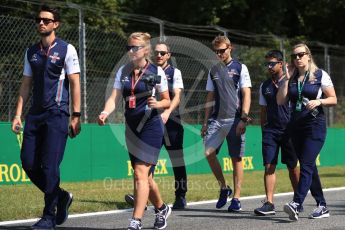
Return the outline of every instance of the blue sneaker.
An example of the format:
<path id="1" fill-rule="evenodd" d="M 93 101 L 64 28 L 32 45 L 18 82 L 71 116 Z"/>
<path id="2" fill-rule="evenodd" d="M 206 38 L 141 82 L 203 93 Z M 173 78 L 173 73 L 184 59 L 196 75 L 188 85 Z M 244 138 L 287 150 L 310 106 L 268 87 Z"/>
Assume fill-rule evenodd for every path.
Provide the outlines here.
<path id="1" fill-rule="evenodd" d="M 312 213 L 311 213 L 309 217 L 313 219 L 324 218 L 326 218 L 330 216 L 329 211 L 326 206 L 320 205 L 315 209 L 314 209 Z"/>
<path id="2" fill-rule="evenodd" d="M 261 206 L 263 207 L 260 207 L 254 210 L 254 213 L 257 215 L 262 216 L 271 215 L 275 215 L 275 209 L 274 204 L 267 201 Z"/>
<path id="3" fill-rule="evenodd" d="M 225 206 L 227 202 L 228 197 L 231 195 L 232 191 L 230 187 L 228 185 L 227 188 L 223 189 L 220 190 L 220 193 L 218 201 L 216 204 L 216 208 L 219 209 Z"/>
<path id="4" fill-rule="evenodd" d="M 173 210 L 178 209 L 185 209 L 186 205 L 186 201 L 185 197 L 176 197 L 175 201 L 172 208 Z"/>
<path id="5" fill-rule="evenodd" d="M 303 205 L 299 205 L 298 211 L 299 213 L 304 212 L 304 208 Z"/>
<path id="6" fill-rule="evenodd" d="M 72 193 L 70 193 L 64 190 L 61 190 L 58 200 L 56 216 L 56 224 L 59 225 L 63 224 L 67 219 L 68 217 L 68 210 L 73 200 L 73 196 Z"/>
<path id="7" fill-rule="evenodd" d="M 243 209 L 241 209 L 241 204 L 239 200 L 240 199 L 234 198 L 231 201 L 231 203 L 229 207 L 228 208 L 228 212 L 239 212 Z"/>
<path id="8" fill-rule="evenodd" d="M 55 230 L 55 221 L 52 219 L 47 218 L 43 217 L 35 223 L 31 228 L 31 229 L 36 230 Z"/>
<path id="9" fill-rule="evenodd" d="M 296 221 L 298 220 L 299 208 L 300 205 L 297 203 L 293 201 L 289 202 L 291 203 L 286 203 L 284 206 L 284 212 L 288 214 L 289 215 L 289 219 L 292 220 Z"/>
<path id="10" fill-rule="evenodd" d="M 141 230 L 142 228 L 142 224 L 140 220 L 135 219 L 131 218 L 133 219 L 130 219 L 130 223 L 128 228 L 126 229 L 129 230 Z"/>
<path id="11" fill-rule="evenodd" d="M 155 209 L 156 215 L 155 213 L 155 217 L 154 228 L 157 229 L 165 229 L 167 225 L 167 219 L 170 215 L 171 213 L 171 209 L 167 204 L 165 209 L 161 211 L 157 209 Z"/>

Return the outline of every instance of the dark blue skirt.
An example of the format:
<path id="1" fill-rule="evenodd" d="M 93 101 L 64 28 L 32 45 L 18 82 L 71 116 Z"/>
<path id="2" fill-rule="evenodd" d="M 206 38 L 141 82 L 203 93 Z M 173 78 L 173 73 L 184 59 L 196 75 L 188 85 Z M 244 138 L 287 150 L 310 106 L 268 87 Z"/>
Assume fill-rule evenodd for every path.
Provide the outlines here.
<path id="1" fill-rule="evenodd" d="M 125 132 L 126 138 L 126 143 L 132 165 L 136 162 L 142 162 L 147 163 L 152 165 L 156 165 L 158 160 L 160 150 L 163 142 L 164 128 L 160 115 L 156 115 L 151 117 L 144 117 L 134 119 L 126 118 L 126 128 Z"/>

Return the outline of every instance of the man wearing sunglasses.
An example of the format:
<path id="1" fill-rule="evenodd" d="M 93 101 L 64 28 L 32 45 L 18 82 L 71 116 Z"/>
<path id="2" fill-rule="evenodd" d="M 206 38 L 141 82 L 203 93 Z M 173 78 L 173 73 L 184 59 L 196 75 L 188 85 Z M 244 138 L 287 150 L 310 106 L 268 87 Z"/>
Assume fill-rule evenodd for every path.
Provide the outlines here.
<path id="1" fill-rule="evenodd" d="M 60 225 L 66 221 L 68 216 L 68 209 L 72 201 L 72 194 L 60 188 L 60 164 L 63 158 L 66 143 L 69 129 L 72 138 L 79 134 L 80 130 L 80 85 L 79 76 L 80 70 L 78 58 L 76 50 L 72 45 L 56 37 L 55 32 L 59 25 L 59 14 L 57 9 L 46 6 L 42 6 L 36 19 L 38 33 L 42 39 L 36 44 L 28 48 L 25 55 L 23 77 L 22 82 L 19 92 L 15 116 L 12 123 L 12 131 L 18 133 L 22 126 L 22 112 L 32 90 L 32 102 L 31 107 L 25 119 L 24 135 L 21 152 L 21 159 L 23 168 L 33 184 L 37 186 L 44 194 L 44 199 L 45 203 L 42 217 L 32 227 L 32 229 L 55 229 L 55 225 Z M 69 120 L 69 96 L 72 100 L 72 115 Z M 70 95 L 69 88 L 72 90 Z"/>
<path id="2" fill-rule="evenodd" d="M 288 103 L 281 105 L 277 105 L 276 96 L 280 84 L 285 75 L 283 71 L 283 55 L 281 51 L 277 50 L 270 50 L 265 56 L 266 61 L 265 65 L 271 78 L 266 80 L 260 85 L 259 98 L 259 103 L 261 107 L 260 117 L 262 132 L 262 149 L 263 163 L 265 168 L 264 177 L 264 183 L 266 194 L 266 199 L 262 206 L 254 210 L 254 214 L 262 216 L 269 215 L 275 215 L 275 207 L 273 203 L 273 199 L 276 179 L 275 171 L 278 159 L 279 149 L 281 149 L 281 162 L 287 166 L 291 183 L 294 191 L 296 190 L 299 177 L 299 173 L 297 169 L 297 156 L 291 141 L 287 133 L 287 127 L 290 117 L 290 109 Z"/>
<path id="3" fill-rule="evenodd" d="M 173 209 L 184 209 L 186 205 L 186 201 L 185 197 L 187 190 L 187 180 L 185 164 L 183 156 L 183 136 L 184 132 L 179 111 L 179 106 L 183 90 L 183 83 L 181 71 L 168 63 L 171 56 L 169 44 L 161 42 L 156 45 L 154 51 L 156 64 L 162 67 L 168 80 L 169 94 L 171 101 L 171 106 L 161 114 L 162 119 L 165 124 L 165 133 L 163 141 L 164 145 L 168 152 L 170 157 L 173 168 L 175 179 L 175 201 L 173 205 Z"/>
<path id="4" fill-rule="evenodd" d="M 233 59 L 231 55 L 232 46 L 229 39 L 224 36 L 217 36 L 212 43 L 215 52 L 220 62 L 211 68 L 208 77 L 206 89 L 208 92 L 206 100 L 204 121 L 201 131 L 201 135 L 204 139 L 205 149 L 205 155 L 211 168 L 213 173 L 220 184 L 220 193 L 216 208 L 221 208 L 226 205 L 228 197 L 231 195 L 232 191 L 226 182 L 219 162 L 216 156 L 224 140 L 227 139 L 228 151 L 231 157 L 233 168 L 233 173 L 234 195 L 228 210 L 230 212 L 237 212 L 241 211 L 240 194 L 241 185 L 243 178 L 243 165 L 242 158 L 244 154 L 245 136 L 246 125 L 250 120 L 248 114 L 250 109 L 251 97 L 251 82 L 248 70 L 246 66 L 238 61 Z"/>
<path id="5" fill-rule="evenodd" d="M 165 125 L 165 133 L 163 143 L 169 154 L 173 168 L 175 179 L 175 201 L 173 205 L 173 209 L 184 209 L 186 206 L 187 178 L 185 164 L 183 156 L 183 142 L 184 130 L 181 121 L 181 117 L 179 111 L 179 106 L 184 87 L 182 78 L 181 71 L 168 63 L 171 57 L 170 46 L 164 42 L 160 42 L 155 45 L 154 52 L 155 63 L 163 69 L 168 81 L 169 95 L 171 100 L 171 104 L 169 108 L 164 110 L 164 111 L 161 115 L 163 122 Z M 128 193 L 125 197 L 126 202 L 130 204 L 134 204 L 134 196 Z"/>

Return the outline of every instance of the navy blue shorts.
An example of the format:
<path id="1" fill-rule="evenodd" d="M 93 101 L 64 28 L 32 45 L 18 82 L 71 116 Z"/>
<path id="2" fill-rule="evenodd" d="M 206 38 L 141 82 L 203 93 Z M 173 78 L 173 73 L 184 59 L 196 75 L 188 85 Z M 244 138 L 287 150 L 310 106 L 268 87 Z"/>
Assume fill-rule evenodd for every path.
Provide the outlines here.
<path id="1" fill-rule="evenodd" d="M 134 169 L 136 163 L 147 163 L 145 162 L 144 162 L 138 158 L 131 154 L 129 154 L 130 159 L 132 168 Z M 151 165 L 149 172 L 148 176 L 149 175 L 150 176 L 151 174 L 154 175 L 155 167 L 155 165 Z"/>
<path id="2" fill-rule="evenodd" d="M 126 143 L 132 165 L 132 166 L 137 162 L 141 162 L 153 165 L 156 165 L 158 160 L 160 150 L 162 146 L 163 140 L 164 127 L 159 115 L 154 115 L 156 116 L 150 118 L 145 121 L 145 118 L 139 119 L 126 119 L 126 131 L 125 129 Z"/>
<path id="3" fill-rule="evenodd" d="M 262 146 L 263 164 L 272 164 L 276 165 L 278 160 L 279 149 L 281 149 L 281 162 L 287 165 L 287 167 L 292 169 L 297 166 L 298 159 L 294 148 L 291 140 L 288 136 L 286 132 L 279 131 L 270 129 L 263 129 L 262 136 Z"/>

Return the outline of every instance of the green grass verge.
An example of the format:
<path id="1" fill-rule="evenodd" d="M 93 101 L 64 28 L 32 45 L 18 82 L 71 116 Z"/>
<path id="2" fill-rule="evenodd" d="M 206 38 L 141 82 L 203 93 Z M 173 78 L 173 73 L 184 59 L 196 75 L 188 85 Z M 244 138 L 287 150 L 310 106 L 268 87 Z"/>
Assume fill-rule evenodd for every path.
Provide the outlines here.
<path id="1" fill-rule="evenodd" d="M 102 211 L 127 208 L 128 206 L 124 201 L 124 195 L 132 191 L 133 187 L 133 180 L 109 180 L 89 182 L 62 183 L 62 187 L 74 194 L 74 201 L 69 213 L 80 213 Z M 43 195 L 34 185 L 7 185 L 0 188 L 1 205 L 0 212 L 0 221 L 31 218 L 38 217 L 41 215 L 43 207 Z M 213 176 L 209 174 L 203 175 L 188 175 L 188 190 L 187 197 L 188 202 L 214 199 L 218 199 L 218 194 L 219 188 Z M 337 187 L 341 187 L 345 186 L 345 166 L 340 167 L 319 167 L 319 173 L 324 188 Z M 264 194 L 263 175 L 263 171 L 253 171 L 251 172 L 245 172 L 241 195 L 246 196 Z M 162 196 L 166 202 L 171 203 L 174 201 L 174 184 L 173 177 L 157 177 L 155 180 L 159 185 Z M 288 176 L 287 170 L 277 170 L 277 178 L 276 193 L 292 191 Z M 232 185 L 232 173 L 225 175 L 228 182 Z"/>
<path id="2" fill-rule="evenodd" d="M 338 123 L 331 126 L 333 128 L 339 128 L 344 129 L 345 127 L 345 123 Z"/>

